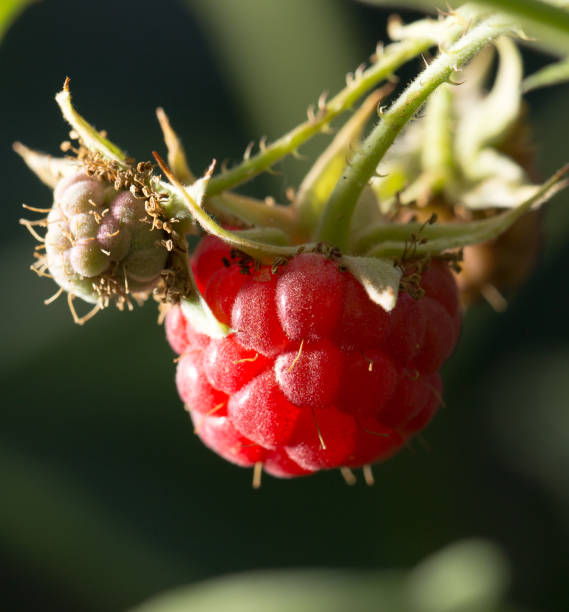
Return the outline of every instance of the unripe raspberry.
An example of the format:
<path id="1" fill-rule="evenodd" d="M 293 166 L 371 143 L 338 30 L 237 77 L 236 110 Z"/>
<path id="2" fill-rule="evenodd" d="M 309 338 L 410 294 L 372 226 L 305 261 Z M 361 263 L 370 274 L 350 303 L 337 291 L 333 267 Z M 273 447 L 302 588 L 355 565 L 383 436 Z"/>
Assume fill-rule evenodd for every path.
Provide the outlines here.
<path id="1" fill-rule="evenodd" d="M 82 171 L 63 178 L 54 190 L 54 204 L 47 218 L 48 228 L 46 238 L 46 261 L 48 269 L 58 284 L 70 293 L 92 303 L 105 302 L 116 294 L 146 294 L 153 288 L 166 264 L 168 253 L 163 243 L 166 237 L 164 230 L 153 229 L 147 218 L 144 199 L 138 199 L 129 191 L 117 191 L 113 185 L 88 175 Z"/>

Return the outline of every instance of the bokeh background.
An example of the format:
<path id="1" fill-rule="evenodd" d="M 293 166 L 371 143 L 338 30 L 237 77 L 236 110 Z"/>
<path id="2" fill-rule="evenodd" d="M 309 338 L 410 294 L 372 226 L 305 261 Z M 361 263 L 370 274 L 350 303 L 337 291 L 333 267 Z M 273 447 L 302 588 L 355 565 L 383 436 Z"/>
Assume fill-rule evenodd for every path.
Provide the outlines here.
<path id="1" fill-rule="evenodd" d="M 130 314 L 109 309 L 83 327 L 74 326 L 63 299 L 47 307 L 41 302 L 55 291 L 52 283 L 29 272 L 34 241 L 18 223 L 23 202 L 40 207 L 51 206 L 50 194 L 10 149 L 14 139 L 55 154 L 68 131 L 52 98 L 68 75 L 79 111 L 138 159 L 149 159 L 152 149 L 164 150 L 153 109 L 163 105 L 186 145 L 194 171 L 201 172 L 212 158 L 238 160 L 250 139 L 274 138 L 303 119 L 306 107 L 324 90 L 336 91 L 350 72 L 385 38 L 386 11 L 347 0 L 96 0 L 46 0 L 30 5 L 5 34 L 0 46 L 0 154 L 2 171 L 0 379 L 0 610 L 90 612 L 124 610 L 168 589 L 236 572 L 272 568 L 339 568 L 365 570 L 408 569 L 442 547 L 465 538 L 486 538 L 501 548 L 512 569 L 509 599 L 526 609 L 563 612 L 569 609 L 569 346 L 567 262 L 569 258 L 569 196 L 562 194 L 549 206 L 545 218 L 542 254 L 532 278 L 500 316 L 483 304 L 468 311 L 458 351 L 444 370 L 446 406 L 425 433 L 428 449 L 418 443 L 375 470 L 377 485 L 347 487 L 336 471 L 289 482 L 266 477 L 260 491 L 251 490 L 251 473 L 222 461 L 198 442 L 175 392 L 173 354 L 165 342 L 152 302 Z M 566 85 L 529 94 L 538 170 L 544 177 L 569 159 Z M 278 165 L 278 176 L 263 176 L 246 187 L 246 194 L 279 196 L 309 168 L 309 161 L 292 160 Z M 527 49 L 524 61 L 531 70 L 549 59 Z M 310 157 L 326 144 L 326 136 L 301 151 Z M 403 83 L 419 69 L 419 62 L 411 62 L 403 72 Z"/>

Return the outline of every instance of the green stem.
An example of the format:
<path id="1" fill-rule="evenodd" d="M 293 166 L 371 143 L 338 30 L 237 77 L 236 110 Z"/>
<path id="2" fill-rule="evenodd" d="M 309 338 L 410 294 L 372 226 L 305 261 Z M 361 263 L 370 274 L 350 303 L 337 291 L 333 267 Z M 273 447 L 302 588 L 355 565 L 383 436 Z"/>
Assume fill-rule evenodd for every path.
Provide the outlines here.
<path id="1" fill-rule="evenodd" d="M 385 243 L 404 243 L 410 241 L 413 235 L 422 238 L 429 240 L 437 239 L 443 236 L 448 237 L 460 236 L 469 228 L 474 230 L 480 222 L 476 221 L 468 223 L 462 223 L 458 222 L 430 225 L 426 223 L 413 222 L 407 223 L 382 224 L 370 229 L 356 240 L 353 251 L 360 254 L 367 253 L 377 245 L 381 245 Z"/>
<path id="2" fill-rule="evenodd" d="M 442 31 L 445 41 L 452 40 L 464 27 L 464 23 L 452 17 L 440 22 L 432 22 L 424 30 L 424 37 L 412 38 L 390 44 L 382 50 L 376 62 L 350 83 L 339 93 L 327 103 L 319 108 L 315 116 L 267 146 L 262 151 L 234 167 L 212 178 L 208 184 L 207 195 L 211 196 L 231 188 L 248 180 L 271 167 L 277 161 L 294 152 L 311 137 L 320 132 L 335 118 L 344 111 L 348 109 L 368 90 L 383 80 L 387 79 L 404 63 L 429 49 L 433 45 L 439 43 Z"/>
<path id="3" fill-rule="evenodd" d="M 536 190 L 530 198 L 515 208 L 490 218 L 466 223 L 454 223 L 429 225 L 416 223 L 387 225 L 375 228 L 357 242 L 357 250 L 369 257 L 385 257 L 400 256 L 411 249 L 413 256 L 435 255 L 447 250 L 460 248 L 470 245 L 489 241 L 496 238 L 510 227 L 514 222 L 531 209 L 545 202 L 559 191 L 567 186 L 566 176 L 569 170 L 569 165 L 562 168 Z M 412 240 L 412 234 L 417 239 L 426 240 L 422 244 Z"/>
<path id="4" fill-rule="evenodd" d="M 375 172 L 379 162 L 396 137 L 404 126 L 420 108 L 430 94 L 441 84 L 450 81 L 452 75 L 486 45 L 500 35 L 511 32 L 513 26 L 508 22 L 504 23 L 504 18 L 496 16 L 486 20 L 475 26 L 447 50 L 442 52 L 408 87 L 387 111 L 383 113 L 380 121 L 355 154 L 351 162 L 337 184 L 324 212 L 316 239 L 334 244 L 344 251 L 347 247 L 350 229 L 350 221 L 357 201 L 363 189 Z"/>

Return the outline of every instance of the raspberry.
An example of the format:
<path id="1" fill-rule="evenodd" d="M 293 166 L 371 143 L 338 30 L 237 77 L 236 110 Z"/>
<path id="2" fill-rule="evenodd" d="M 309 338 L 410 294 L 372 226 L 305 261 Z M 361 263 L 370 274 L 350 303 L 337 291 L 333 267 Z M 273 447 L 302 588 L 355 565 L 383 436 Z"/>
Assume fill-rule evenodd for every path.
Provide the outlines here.
<path id="1" fill-rule="evenodd" d="M 71 294 L 92 303 L 103 303 L 116 293 L 125 294 L 131 292 L 136 295 L 146 294 L 154 287 L 167 260 L 168 252 L 160 242 L 167 237 L 162 230 L 153 230 L 149 224 L 142 221 L 146 216 L 144 200 L 135 198 L 130 191 L 117 191 L 112 184 L 94 178 L 81 171 L 64 177 L 55 188 L 53 206 L 47 218 L 46 253 L 46 265 L 57 283 Z"/>
<path id="2" fill-rule="evenodd" d="M 362 466 L 387 459 L 408 439 L 426 426 L 440 405 L 442 386 L 437 371 L 452 351 L 458 337 L 460 314 L 457 287 L 447 264 L 433 259 L 420 278 L 424 296 L 416 299 L 402 292 L 392 313 L 371 301 L 358 281 L 333 260 L 316 253 L 301 253 L 279 268 L 245 266 L 223 241 L 208 235 L 200 244 L 191 261 L 198 287 L 218 318 L 232 327 L 232 332 L 224 339 L 210 339 L 194 331 L 179 305 L 172 308 L 166 316 L 166 334 L 173 349 L 182 355 L 177 368 L 177 387 L 203 443 L 223 457 L 243 467 L 261 464 L 267 473 L 284 478 L 309 474 L 322 469 Z"/>

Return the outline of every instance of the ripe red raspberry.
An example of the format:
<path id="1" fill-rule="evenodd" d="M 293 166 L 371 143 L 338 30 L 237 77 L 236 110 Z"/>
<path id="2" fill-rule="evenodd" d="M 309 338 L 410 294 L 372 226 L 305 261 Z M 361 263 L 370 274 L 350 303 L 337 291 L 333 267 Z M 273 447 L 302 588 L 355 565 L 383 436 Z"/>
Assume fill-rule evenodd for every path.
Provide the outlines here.
<path id="1" fill-rule="evenodd" d="M 201 242 L 191 261 L 197 284 L 218 318 L 231 326 L 233 333 L 223 339 L 211 339 L 194 331 L 179 305 L 169 311 L 166 320 L 166 332 L 172 348 L 182 355 L 177 370 L 177 387 L 203 442 L 226 459 L 244 467 L 260 463 L 268 473 L 280 477 L 292 477 L 330 468 L 362 466 L 391 457 L 407 439 L 425 427 L 440 405 L 442 386 L 437 372 L 454 347 L 459 332 L 460 318 L 457 288 L 446 263 L 433 260 L 420 279 L 425 295 L 417 300 L 403 293 L 390 314 L 370 300 L 358 281 L 335 261 L 315 253 L 299 254 L 276 272 L 267 267 L 256 268 L 237 256 L 219 239 L 209 236 Z"/>

